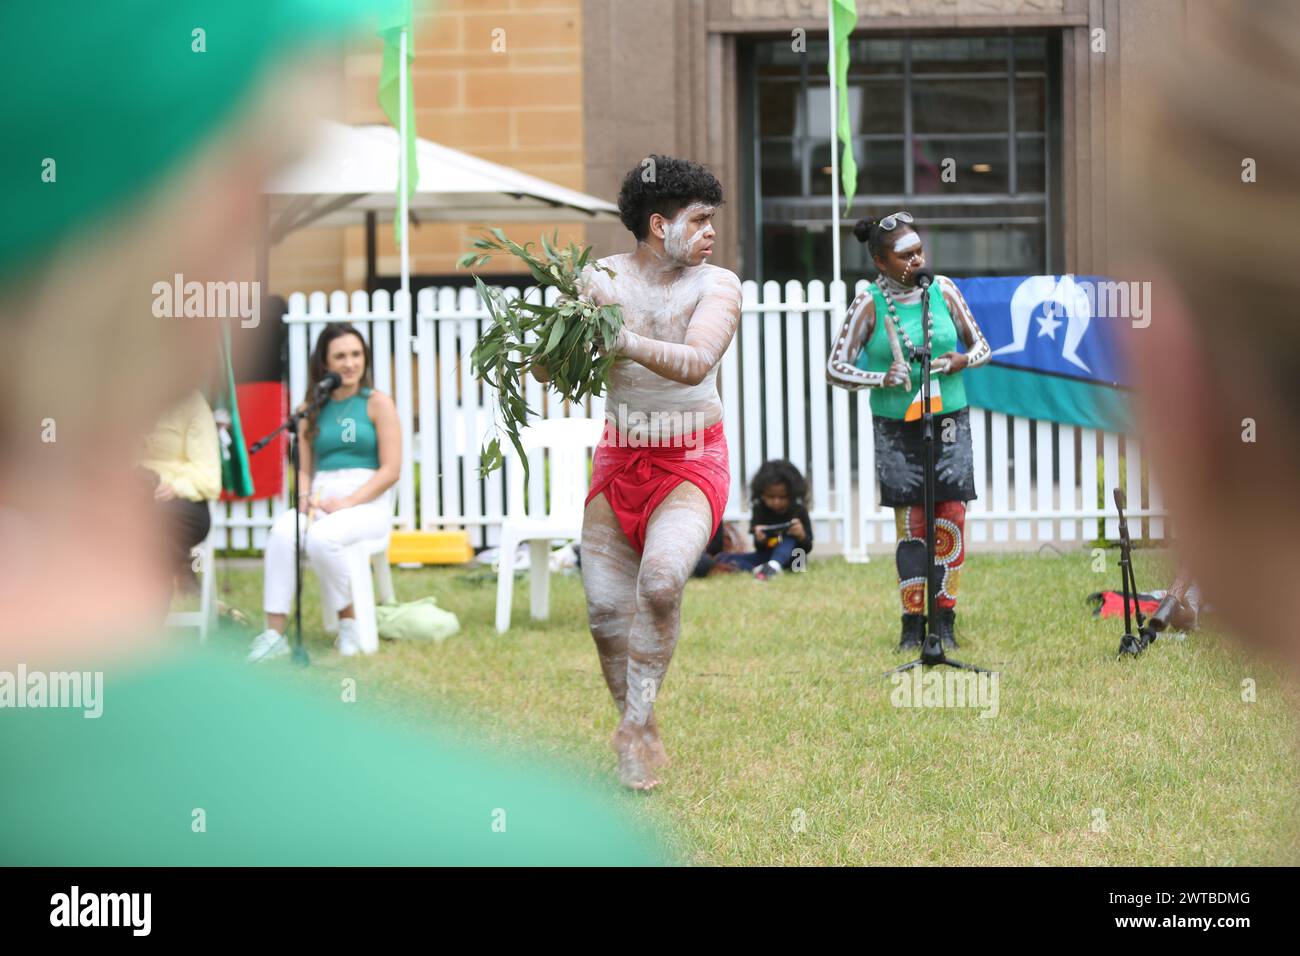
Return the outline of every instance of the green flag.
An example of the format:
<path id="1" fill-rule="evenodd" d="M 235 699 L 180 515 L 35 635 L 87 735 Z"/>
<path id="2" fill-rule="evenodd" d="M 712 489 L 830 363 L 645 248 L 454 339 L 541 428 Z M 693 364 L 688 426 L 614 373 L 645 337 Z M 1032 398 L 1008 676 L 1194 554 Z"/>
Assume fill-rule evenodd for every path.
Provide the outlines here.
<path id="1" fill-rule="evenodd" d="M 223 326 L 223 338 L 221 348 L 223 364 L 223 378 L 216 391 L 213 409 L 219 428 L 223 491 L 237 498 L 250 498 L 254 493 L 254 484 L 251 476 L 247 449 L 242 430 L 231 358 L 231 341 L 229 324 Z"/>
<path id="2" fill-rule="evenodd" d="M 847 93 L 847 73 L 849 62 L 849 37 L 856 25 L 857 15 L 854 0 L 831 0 L 832 32 L 831 41 L 834 45 L 835 57 L 835 75 L 831 76 L 831 82 L 835 85 L 838 103 L 837 124 L 838 137 L 843 144 L 843 151 L 840 165 L 841 185 L 846 198 L 846 212 L 850 207 L 856 191 L 857 169 L 853 153 L 852 136 Z"/>
<path id="3" fill-rule="evenodd" d="M 418 184 L 418 167 L 416 149 L 416 131 L 410 65 L 414 58 L 414 40 L 412 28 L 412 0 L 390 0 L 379 14 L 378 34 L 385 40 L 378 91 L 378 101 L 389 121 L 401 134 L 399 83 L 401 70 L 405 70 L 407 95 L 406 102 L 406 127 L 404 147 L 406 152 L 408 173 L 407 192 L 408 203 Z M 404 30 L 407 36 L 406 63 L 401 63 L 401 37 Z M 400 243 L 400 216 L 394 216 L 394 241 Z"/>

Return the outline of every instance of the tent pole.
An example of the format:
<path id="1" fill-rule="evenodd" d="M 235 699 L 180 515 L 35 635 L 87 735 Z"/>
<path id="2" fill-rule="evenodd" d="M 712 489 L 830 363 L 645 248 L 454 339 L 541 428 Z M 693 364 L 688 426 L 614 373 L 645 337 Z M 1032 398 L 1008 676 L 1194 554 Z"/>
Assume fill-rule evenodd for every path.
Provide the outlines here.
<path id="1" fill-rule="evenodd" d="M 368 294 L 373 294 L 376 288 L 377 241 L 376 236 L 377 229 L 376 224 L 377 219 L 376 214 L 373 210 L 366 213 L 366 289 Z"/>
<path id="2" fill-rule="evenodd" d="M 410 29 L 402 29 L 400 42 L 399 99 L 399 178 L 400 254 L 402 308 L 395 340 L 396 373 L 395 378 L 397 408 L 401 425 L 403 451 L 397 497 L 399 522 L 404 530 L 414 530 L 415 521 L 414 477 L 412 461 L 413 453 L 412 340 L 413 327 L 410 277 L 408 185 L 409 179 L 407 140 L 408 133 L 409 73 L 408 51 L 410 40 Z"/>

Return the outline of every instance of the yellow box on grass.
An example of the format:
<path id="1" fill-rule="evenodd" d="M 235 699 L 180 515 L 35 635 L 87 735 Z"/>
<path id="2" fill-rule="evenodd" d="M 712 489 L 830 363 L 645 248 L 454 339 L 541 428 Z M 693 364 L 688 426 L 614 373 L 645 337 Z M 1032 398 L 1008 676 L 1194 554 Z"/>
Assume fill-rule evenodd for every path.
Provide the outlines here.
<path id="1" fill-rule="evenodd" d="M 390 563 L 451 564 L 467 563 L 473 559 L 474 555 L 467 531 L 394 531 L 391 535 L 388 556 Z"/>

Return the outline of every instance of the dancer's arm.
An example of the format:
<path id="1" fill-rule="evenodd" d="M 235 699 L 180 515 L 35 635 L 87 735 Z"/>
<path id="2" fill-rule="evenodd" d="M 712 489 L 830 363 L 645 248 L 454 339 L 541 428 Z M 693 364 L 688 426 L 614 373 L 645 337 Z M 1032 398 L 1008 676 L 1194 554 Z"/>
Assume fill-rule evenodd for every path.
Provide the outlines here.
<path id="1" fill-rule="evenodd" d="M 960 338 L 967 350 L 965 354 L 953 351 L 937 357 L 932 364 L 932 370 L 941 373 L 950 373 L 986 364 L 991 356 L 991 350 L 963 296 L 954 283 L 945 275 L 937 279 Z"/>
<path id="2" fill-rule="evenodd" d="M 853 362 L 873 333 L 876 321 L 874 300 L 869 291 L 863 290 L 851 304 L 844 322 L 833 343 L 827 366 L 827 380 L 832 385 L 851 390 L 873 387 L 892 387 L 909 382 L 909 370 L 906 364 L 895 362 L 887 372 L 862 370 Z"/>
<path id="3" fill-rule="evenodd" d="M 686 332 L 684 342 L 679 344 L 642 336 L 623 327 L 615 345 L 615 353 L 633 360 L 661 376 L 686 385 L 698 385 L 721 360 L 731 342 L 739 323 L 741 307 L 741 289 L 739 281 L 731 271 L 720 270 L 697 303 Z"/>

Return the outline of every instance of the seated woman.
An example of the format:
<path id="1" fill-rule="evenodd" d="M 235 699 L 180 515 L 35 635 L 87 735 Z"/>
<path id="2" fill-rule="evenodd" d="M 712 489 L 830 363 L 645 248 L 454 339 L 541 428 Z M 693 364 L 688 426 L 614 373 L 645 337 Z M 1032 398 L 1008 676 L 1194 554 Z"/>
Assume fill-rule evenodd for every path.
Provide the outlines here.
<path id="1" fill-rule="evenodd" d="M 298 509 L 304 550 L 321 582 L 321 602 L 338 613 L 340 627 L 336 647 L 346 657 L 361 651 L 351 592 L 345 549 L 356 542 L 383 537 L 391 528 L 392 506 L 388 491 L 399 478 L 402 448 L 398 416 L 392 398 L 373 389 L 369 348 L 358 331 L 348 323 L 329 323 L 321 332 L 309 362 L 309 396 L 330 371 L 338 374 L 343 381 L 320 410 L 301 421 L 299 432 L 300 467 Z M 286 619 L 294 597 L 294 513 L 288 510 L 277 518 L 268 537 L 264 557 L 264 607 L 267 629 L 254 640 L 247 660 L 262 661 L 287 654 L 290 648 L 284 636 Z"/>
<path id="2" fill-rule="evenodd" d="M 222 491 L 218 436 L 213 413 L 203 395 L 196 390 L 162 417 L 145 440 L 145 456 L 141 464 L 153 486 L 152 497 L 161 512 L 167 539 L 173 586 L 186 594 L 198 589 L 192 563 L 191 550 L 207 538 L 211 523 L 208 501 L 217 499 Z"/>
<path id="3" fill-rule="evenodd" d="M 751 571 L 755 578 L 766 581 L 794 567 L 797 559 L 806 557 L 813 547 L 812 524 L 805 504 L 806 482 L 796 466 L 786 460 L 770 460 L 762 464 L 751 483 L 752 506 L 751 529 L 755 551 L 743 553 L 721 553 L 715 559 L 715 566 L 722 569 Z M 802 570 L 805 565 L 801 562 L 797 570 Z"/>

